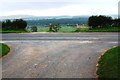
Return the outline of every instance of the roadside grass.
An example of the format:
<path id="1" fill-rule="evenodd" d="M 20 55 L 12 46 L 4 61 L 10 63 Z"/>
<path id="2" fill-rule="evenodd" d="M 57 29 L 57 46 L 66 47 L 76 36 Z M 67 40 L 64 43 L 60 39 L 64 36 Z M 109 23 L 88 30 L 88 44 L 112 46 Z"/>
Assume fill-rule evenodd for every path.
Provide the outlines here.
<path id="1" fill-rule="evenodd" d="M 83 29 L 85 30 L 80 29 L 75 31 L 76 32 L 120 32 L 120 28 L 116 27 L 107 27 L 103 28 L 93 29 L 85 29 L 87 30 Z"/>
<path id="2" fill-rule="evenodd" d="M 83 32 L 120 32 L 120 26 L 119 28 L 117 27 L 109 27 L 94 29 L 85 28 L 81 28 L 77 29 L 74 25 L 74 27 L 68 26 L 61 26 L 61 27 L 58 31 L 58 32 L 69 33 Z M 0 29 L 0 33 L 29 33 L 32 31 L 29 29 L 25 30 L 27 31 L 23 30 L 4 30 Z M 37 32 L 49 32 L 49 27 L 47 27 L 37 26 Z M 83 27 L 84 27 L 84 26 L 83 25 Z M 88 26 L 87 25 L 87 27 L 88 27 Z"/>
<path id="3" fill-rule="evenodd" d="M 9 54 L 7 53 L 11 50 L 10 49 L 6 44 L 0 43 L 0 57 L 5 56 L 3 55 Z"/>
<path id="4" fill-rule="evenodd" d="M 120 46 L 117 47 L 113 48 L 109 50 L 106 52 L 105 53 L 103 56 L 101 56 L 100 60 L 98 62 L 99 65 L 96 74 L 97 72 L 98 78 L 119 78 L 120 76 Z"/>
<path id="5" fill-rule="evenodd" d="M 0 29 L 0 33 L 28 33 L 28 31 L 22 30 L 4 30 Z"/>
<path id="6" fill-rule="evenodd" d="M 119 28 L 117 27 L 104 27 L 106 28 L 102 28 L 91 30 L 89 31 L 98 32 L 119 32 L 120 30 L 120 26 Z"/>

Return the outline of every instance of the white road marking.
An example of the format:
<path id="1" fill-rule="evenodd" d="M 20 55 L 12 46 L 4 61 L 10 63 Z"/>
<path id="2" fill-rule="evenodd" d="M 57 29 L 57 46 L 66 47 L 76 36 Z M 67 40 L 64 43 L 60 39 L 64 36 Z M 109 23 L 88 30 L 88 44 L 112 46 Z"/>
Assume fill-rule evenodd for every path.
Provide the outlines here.
<path id="1" fill-rule="evenodd" d="M 0 43 L 13 42 L 59 42 L 55 40 L 49 41 L 39 40 L 41 41 L 34 40 L 36 41 L 30 40 L 25 40 L 23 41 L 19 40 L 21 41 L 16 40 L 12 41 L 0 41 Z M 63 41 L 60 42 L 68 42 L 81 43 L 93 43 L 93 41 L 76 41 L 67 40 Z"/>

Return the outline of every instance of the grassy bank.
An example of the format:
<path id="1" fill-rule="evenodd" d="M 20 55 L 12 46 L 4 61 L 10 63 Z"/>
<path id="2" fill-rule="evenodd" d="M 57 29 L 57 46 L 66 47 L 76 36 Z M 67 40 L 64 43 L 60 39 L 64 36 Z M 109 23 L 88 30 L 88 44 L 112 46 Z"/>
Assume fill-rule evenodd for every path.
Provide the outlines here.
<path id="1" fill-rule="evenodd" d="M 6 44 L 0 43 L 0 56 L 3 56 L 7 54 L 10 50 L 10 49 Z"/>
<path id="2" fill-rule="evenodd" d="M 105 53 L 101 58 L 98 63 L 99 64 L 97 72 L 98 77 L 101 78 L 119 78 L 120 74 L 120 63 L 119 65 L 120 61 L 120 46 L 118 47 L 116 47 L 111 49 L 106 52 Z"/>

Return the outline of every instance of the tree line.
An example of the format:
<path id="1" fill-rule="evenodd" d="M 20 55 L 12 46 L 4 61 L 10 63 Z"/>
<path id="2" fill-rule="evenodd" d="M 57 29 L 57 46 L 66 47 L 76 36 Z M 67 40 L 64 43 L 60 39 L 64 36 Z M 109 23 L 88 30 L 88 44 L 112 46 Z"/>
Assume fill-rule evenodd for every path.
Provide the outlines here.
<path id="1" fill-rule="evenodd" d="M 12 30 L 10 29 L 15 30 L 25 30 L 26 26 L 27 26 L 27 22 L 22 19 L 16 19 L 12 21 L 11 20 L 7 20 L 2 22 L 2 29 L 3 29 Z"/>
<path id="2" fill-rule="evenodd" d="M 88 25 L 92 28 L 101 28 L 110 26 L 113 27 L 120 27 L 120 18 L 116 19 L 112 19 L 112 17 L 108 16 L 101 15 L 97 16 L 90 16 L 88 21 Z"/>
<path id="3" fill-rule="evenodd" d="M 97 28 L 110 27 L 108 26 L 115 27 L 120 27 L 120 18 L 116 19 L 112 19 L 112 17 L 108 16 L 101 15 L 97 16 L 90 16 L 88 19 L 88 25 L 89 25 L 91 29 Z M 2 29 L 5 29 L 10 30 L 8 29 L 13 30 L 26 30 L 27 24 L 28 24 L 30 23 L 22 19 L 16 19 L 14 20 L 7 20 L 2 22 Z M 69 22 L 64 23 L 67 24 L 71 24 Z M 79 22 L 75 22 L 77 23 L 73 23 L 75 24 L 79 24 Z M 77 21 L 79 20 L 82 21 L 80 19 L 77 19 Z M 44 24 L 46 21 L 47 20 L 44 20 Z M 38 22 L 35 24 L 39 23 L 39 20 Z M 65 22 L 65 20 L 61 20 L 64 21 Z M 41 24 L 42 22 L 43 21 L 40 22 Z M 53 22 L 55 21 L 54 19 Z M 73 21 L 72 19 L 71 22 Z M 50 21 L 49 23 L 51 23 Z"/>

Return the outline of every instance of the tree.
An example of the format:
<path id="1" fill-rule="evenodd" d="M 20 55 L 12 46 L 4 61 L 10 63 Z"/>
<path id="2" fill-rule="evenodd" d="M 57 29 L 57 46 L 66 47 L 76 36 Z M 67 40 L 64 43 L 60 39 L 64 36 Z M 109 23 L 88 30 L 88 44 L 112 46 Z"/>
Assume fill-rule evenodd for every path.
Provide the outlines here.
<path id="1" fill-rule="evenodd" d="M 112 20 L 112 26 L 116 27 L 120 27 L 120 18 Z"/>
<path id="2" fill-rule="evenodd" d="M 12 22 L 9 20 L 4 21 L 6 22 L 2 22 L 2 27 L 3 29 L 7 29 L 11 28 Z"/>
<path id="3" fill-rule="evenodd" d="M 27 22 L 21 19 L 16 19 L 11 22 L 10 20 L 3 21 L 2 24 L 2 28 L 5 29 L 10 29 L 21 30 L 25 30 L 26 26 L 27 26 Z"/>
<path id="4" fill-rule="evenodd" d="M 27 25 L 27 22 L 21 19 L 17 19 L 13 21 L 13 25 L 15 29 L 25 29 Z"/>
<path id="5" fill-rule="evenodd" d="M 94 28 L 98 26 L 97 16 L 93 16 L 89 17 L 88 21 L 88 25 L 92 28 Z"/>
<path id="6" fill-rule="evenodd" d="M 5 22 L 2 22 L 2 28 L 5 28 L 6 25 Z"/>
<path id="7" fill-rule="evenodd" d="M 88 24 L 91 28 L 98 28 L 105 27 L 111 25 L 112 18 L 107 16 L 99 15 L 101 16 L 93 16 L 89 17 Z"/>

